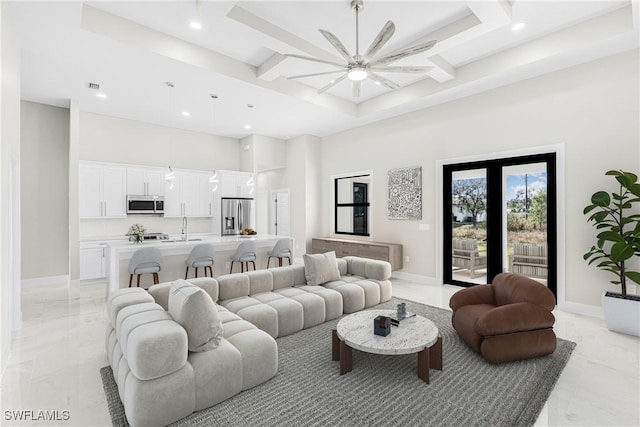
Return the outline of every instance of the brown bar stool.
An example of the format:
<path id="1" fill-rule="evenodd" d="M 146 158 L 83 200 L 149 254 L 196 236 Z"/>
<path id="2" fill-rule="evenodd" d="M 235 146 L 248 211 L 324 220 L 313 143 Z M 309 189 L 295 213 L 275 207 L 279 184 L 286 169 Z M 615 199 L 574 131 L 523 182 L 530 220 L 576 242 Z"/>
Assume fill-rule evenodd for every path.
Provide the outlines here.
<path id="1" fill-rule="evenodd" d="M 292 265 L 291 256 L 292 256 L 291 251 L 290 244 L 291 240 L 288 238 L 283 239 L 279 239 L 274 246 L 268 257 L 267 270 L 270 264 L 271 258 L 278 258 L 278 266 L 282 266 L 284 258 L 288 259 L 289 265 Z"/>
<path id="2" fill-rule="evenodd" d="M 255 262 L 256 258 L 256 247 L 255 242 L 251 241 L 245 241 L 240 244 L 231 258 L 232 259 L 230 271 L 230 275 L 232 272 L 234 262 L 241 262 L 241 272 L 245 272 L 245 265 L 248 272 L 249 270 L 249 263 L 252 263 L 254 271 L 256 268 Z"/>
<path id="3" fill-rule="evenodd" d="M 133 274 L 137 275 L 137 286 L 140 287 L 140 275 L 145 274 L 153 274 L 153 283 L 158 285 L 159 281 L 158 273 L 162 267 L 162 256 L 160 250 L 156 248 L 144 248 L 136 251 L 133 255 L 130 261 L 129 266 L 130 277 L 129 282 L 129 288 L 132 284 Z"/>
<path id="4" fill-rule="evenodd" d="M 185 280 L 187 279 L 189 268 L 195 268 L 195 277 L 198 278 L 198 267 L 204 267 L 204 274 L 207 278 L 207 268 L 210 272 L 210 277 L 213 277 L 213 271 L 212 267 L 214 263 L 214 253 L 215 249 L 213 244 L 201 244 L 194 246 L 185 262 L 186 266 L 185 276 Z"/>

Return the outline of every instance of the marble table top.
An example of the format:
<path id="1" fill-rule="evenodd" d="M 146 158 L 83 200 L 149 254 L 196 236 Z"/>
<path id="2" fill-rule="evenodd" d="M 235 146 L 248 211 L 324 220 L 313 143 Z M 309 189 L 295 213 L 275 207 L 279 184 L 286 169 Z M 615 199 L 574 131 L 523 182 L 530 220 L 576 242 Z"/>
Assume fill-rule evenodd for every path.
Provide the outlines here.
<path id="1" fill-rule="evenodd" d="M 439 332 L 437 326 L 430 320 L 418 315 L 402 320 L 398 327 L 392 326 L 390 334 L 385 337 L 374 334 L 373 320 L 377 315 L 387 316 L 396 312 L 394 310 L 365 310 L 347 316 L 340 320 L 336 328 L 338 337 L 350 347 L 364 352 L 387 355 L 395 355 L 416 353 L 432 346 L 437 340 Z"/>

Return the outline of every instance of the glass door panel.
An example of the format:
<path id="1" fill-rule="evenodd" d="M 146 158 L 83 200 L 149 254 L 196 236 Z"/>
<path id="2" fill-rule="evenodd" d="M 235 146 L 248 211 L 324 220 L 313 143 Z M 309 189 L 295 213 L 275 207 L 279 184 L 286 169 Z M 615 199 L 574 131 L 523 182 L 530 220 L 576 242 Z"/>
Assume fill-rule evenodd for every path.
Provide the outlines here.
<path id="1" fill-rule="evenodd" d="M 503 270 L 526 276 L 547 284 L 548 274 L 548 230 L 547 197 L 548 191 L 547 166 L 545 162 L 507 166 L 503 167 L 503 233 Z"/>
<path id="2" fill-rule="evenodd" d="M 445 165 L 443 169 L 443 276 L 444 283 L 466 286 L 491 282 L 496 275 L 507 271 L 527 276 L 548 286 L 555 295 L 557 284 L 557 198 L 555 173 L 556 165 L 555 153 Z"/>
<path id="3" fill-rule="evenodd" d="M 487 172 L 485 168 L 471 170 L 453 171 L 451 177 L 451 276 L 453 280 L 472 284 L 479 283 L 487 283 L 487 214 Z"/>

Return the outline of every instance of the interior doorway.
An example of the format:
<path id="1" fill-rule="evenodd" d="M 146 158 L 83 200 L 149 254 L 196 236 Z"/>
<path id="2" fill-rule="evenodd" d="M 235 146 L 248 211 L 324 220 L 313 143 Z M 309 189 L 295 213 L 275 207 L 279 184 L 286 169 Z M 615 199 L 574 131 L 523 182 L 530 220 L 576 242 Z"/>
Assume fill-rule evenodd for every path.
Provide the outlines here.
<path id="1" fill-rule="evenodd" d="M 287 236 L 291 236 L 289 197 L 289 189 L 280 189 L 278 190 L 270 190 L 270 196 L 269 231 L 271 235 Z"/>
<path id="2" fill-rule="evenodd" d="M 448 283 L 464 286 L 490 282 L 497 274 L 506 271 L 528 276 L 546 285 L 556 294 L 557 282 L 557 250 L 556 157 L 555 153 L 443 165 L 443 280 Z"/>

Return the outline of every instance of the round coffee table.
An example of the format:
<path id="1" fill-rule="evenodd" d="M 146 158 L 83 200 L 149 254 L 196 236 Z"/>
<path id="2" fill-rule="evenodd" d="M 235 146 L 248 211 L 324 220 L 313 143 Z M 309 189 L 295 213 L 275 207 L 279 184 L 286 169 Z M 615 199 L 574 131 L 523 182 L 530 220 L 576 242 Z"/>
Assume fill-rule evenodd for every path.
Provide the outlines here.
<path id="1" fill-rule="evenodd" d="M 385 337 L 373 334 L 373 319 L 378 316 L 388 316 L 395 313 L 395 310 L 367 310 L 348 315 L 339 321 L 336 328 L 332 332 L 332 360 L 340 360 L 340 376 L 352 371 L 352 349 L 375 354 L 390 355 L 396 355 L 418 353 L 418 377 L 429 384 L 429 368 L 442 370 L 442 341 L 437 326 L 430 320 L 418 315 L 402 320 L 397 327 L 392 325 L 390 334 Z"/>

